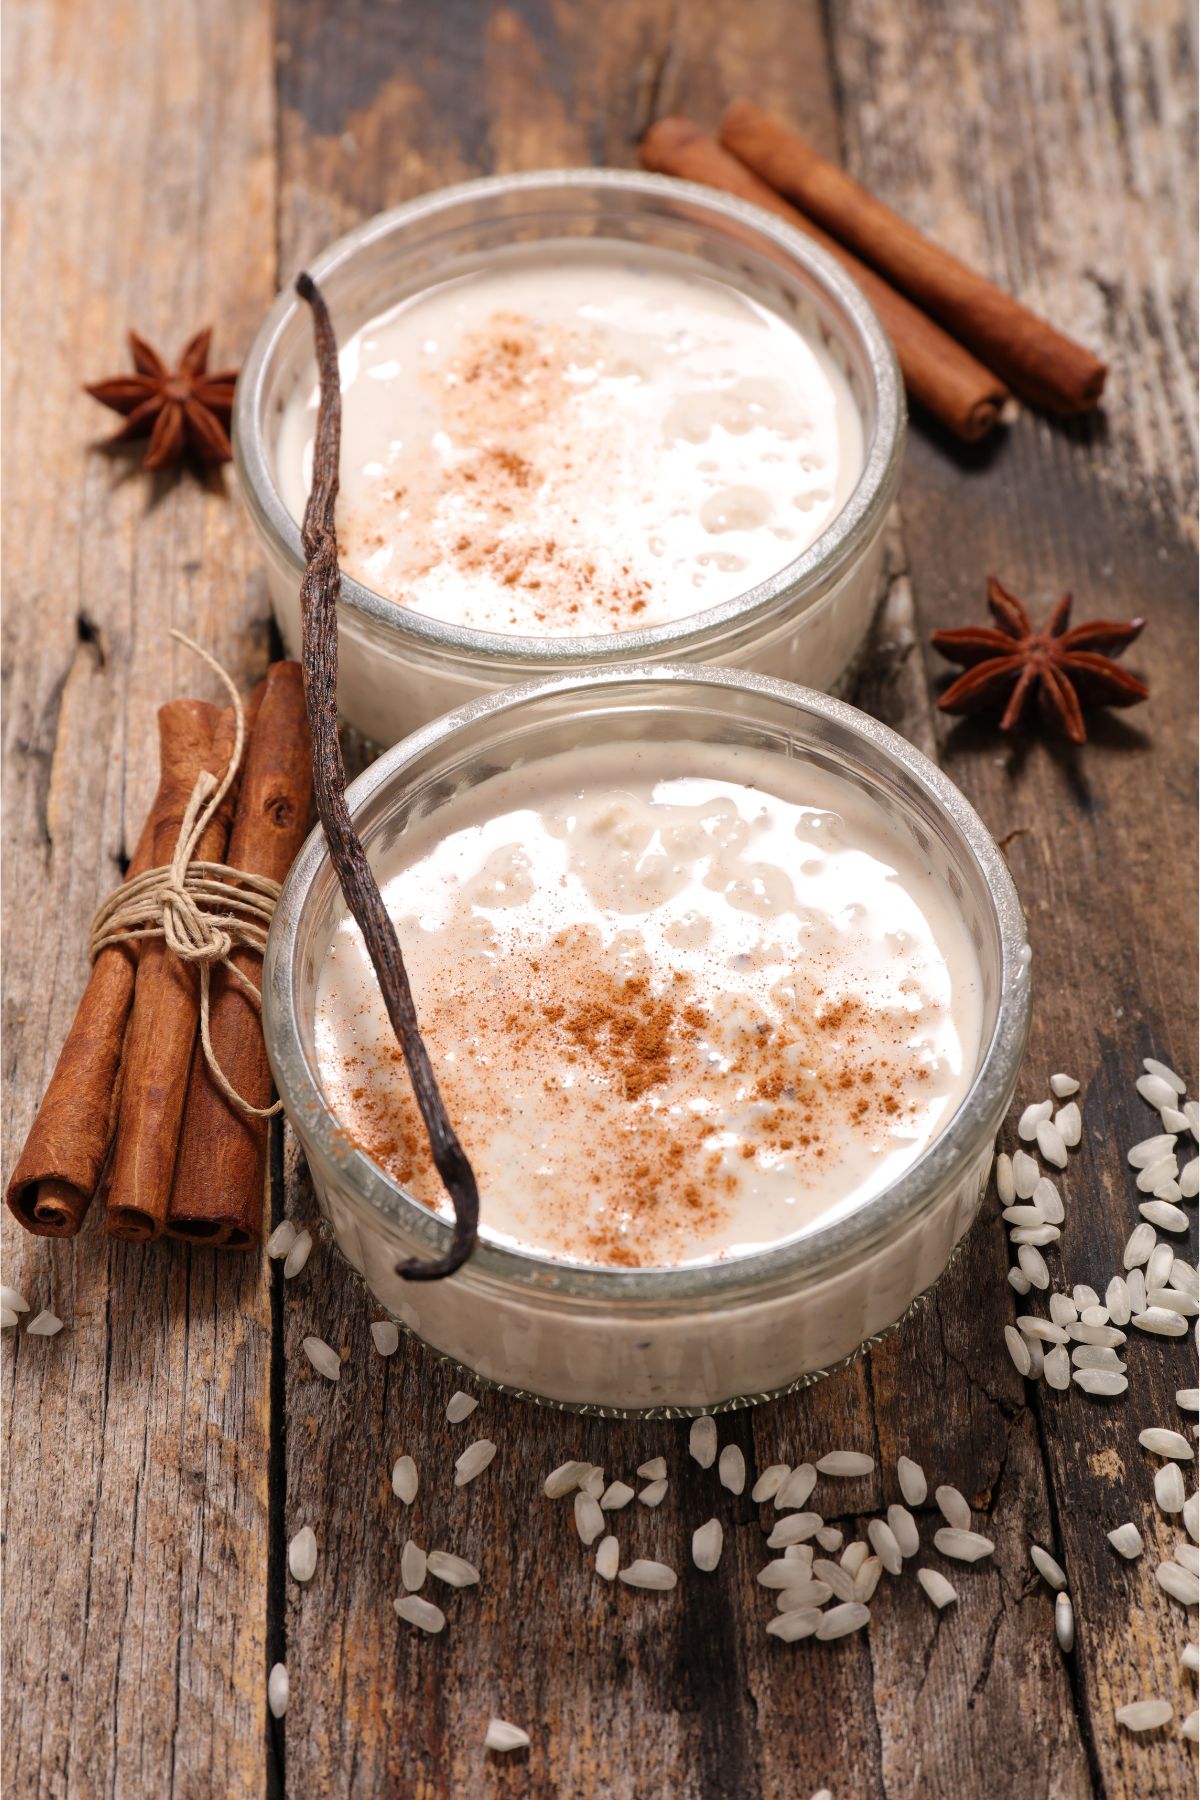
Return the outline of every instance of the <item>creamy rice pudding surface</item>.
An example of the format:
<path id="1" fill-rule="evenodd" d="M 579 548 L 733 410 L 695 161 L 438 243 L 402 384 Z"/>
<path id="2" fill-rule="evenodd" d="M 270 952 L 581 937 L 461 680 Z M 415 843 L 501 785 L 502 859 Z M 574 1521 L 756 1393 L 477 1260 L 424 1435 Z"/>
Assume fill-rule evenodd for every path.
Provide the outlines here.
<path id="1" fill-rule="evenodd" d="M 576 243 L 498 254 L 488 266 L 425 290 L 364 325 L 342 347 L 343 429 L 338 527 L 343 567 L 364 585 L 412 610 L 458 625 L 527 636 L 605 634 L 683 618 L 740 595 L 799 557 L 842 509 L 862 472 L 863 428 L 845 376 L 817 337 L 666 252 Z M 303 385 L 286 404 L 276 449 L 283 501 L 301 518 L 311 475 L 316 385 Z"/>
<path id="2" fill-rule="evenodd" d="M 894 1181 L 945 1125 L 970 1086 L 982 1027 L 979 969 L 960 910 L 913 840 L 861 791 L 827 770 L 755 749 L 680 742 L 613 745 L 567 753 L 490 778 L 412 826 L 387 850 L 377 871 L 407 959 L 423 1032 L 448 1106 L 480 1180 L 483 1238 L 585 1263 L 640 1267 L 706 1262 L 782 1242 L 819 1217 L 848 1209 Z M 428 1206 L 445 1201 L 357 928 L 348 920 L 337 929 L 319 981 L 315 1045 L 329 1105 L 361 1148 Z"/>

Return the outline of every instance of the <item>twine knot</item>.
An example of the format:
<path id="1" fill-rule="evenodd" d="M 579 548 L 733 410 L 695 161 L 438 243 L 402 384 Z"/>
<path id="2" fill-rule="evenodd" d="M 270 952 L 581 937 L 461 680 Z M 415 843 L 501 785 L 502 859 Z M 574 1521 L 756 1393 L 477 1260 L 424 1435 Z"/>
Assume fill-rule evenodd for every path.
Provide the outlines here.
<path id="1" fill-rule="evenodd" d="M 197 779 L 186 808 L 171 863 L 149 870 L 118 887 L 100 906 L 92 922 L 88 954 L 93 962 L 106 947 L 158 936 L 180 960 L 198 967 L 200 991 L 199 1025 L 205 1061 L 216 1086 L 228 1101 L 250 1116 L 268 1118 L 282 1109 L 280 1100 L 265 1109 L 253 1105 L 235 1090 L 219 1066 L 210 1038 L 210 989 L 213 969 L 224 966 L 256 1005 L 261 1007 L 261 992 L 232 960 L 232 951 L 243 946 L 262 956 L 280 885 L 269 878 L 194 857 L 204 832 L 240 770 L 245 741 L 244 714 L 236 687 L 220 663 L 182 633 L 174 630 L 170 635 L 198 655 L 217 675 L 230 694 L 236 724 L 234 748 L 221 778 L 204 769 Z"/>

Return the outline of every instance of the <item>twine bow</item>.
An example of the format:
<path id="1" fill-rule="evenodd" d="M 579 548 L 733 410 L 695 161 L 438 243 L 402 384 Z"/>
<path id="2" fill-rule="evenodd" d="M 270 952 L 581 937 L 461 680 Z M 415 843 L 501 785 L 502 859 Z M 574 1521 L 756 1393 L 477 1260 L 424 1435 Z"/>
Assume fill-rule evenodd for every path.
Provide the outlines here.
<path id="1" fill-rule="evenodd" d="M 88 944 L 91 962 L 108 946 L 158 936 L 181 961 L 198 966 L 200 1034 L 207 1068 L 223 1097 L 248 1115 L 267 1119 L 281 1110 L 280 1100 L 265 1109 L 253 1105 L 235 1090 L 218 1063 L 210 1037 L 210 991 L 213 968 L 225 967 L 260 1009 L 262 993 L 230 958 L 235 947 L 249 948 L 262 956 L 280 885 L 269 878 L 193 858 L 204 833 L 239 772 L 245 743 L 245 717 L 235 684 L 218 661 L 181 632 L 172 631 L 170 635 L 202 659 L 215 673 L 228 692 L 235 715 L 235 743 L 227 766 L 220 779 L 206 769 L 199 774 L 183 817 L 176 848 L 170 864 L 146 871 L 115 890 L 96 912 Z"/>

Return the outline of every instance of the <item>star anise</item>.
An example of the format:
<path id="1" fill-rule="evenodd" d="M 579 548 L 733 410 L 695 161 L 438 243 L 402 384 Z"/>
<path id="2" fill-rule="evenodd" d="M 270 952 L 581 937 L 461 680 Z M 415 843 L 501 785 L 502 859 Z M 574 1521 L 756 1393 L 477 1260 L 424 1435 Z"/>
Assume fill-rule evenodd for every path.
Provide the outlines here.
<path id="1" fill-rule="evenodd" d="M 966 669 L 939 698 L 939 708 L 955 714 L 1003 709 L 999 728 L 1012 732 L 1020 723 L 1028 700 L 1035 690 L 1042 714 L 1076 744 L 1085 743 L 1084 705 L 1130 706 L 1148 698 L 1149 688 L 1114 661 L 1143 630 L 1144 618 L 1127 621 L 1093 620 L 1068 630 L 1072 595 L 1063 595 L 1042 629 L 1035 632 L 1025 606 L 994 577 L 988 577 L 988 605 L 998 625 L 934 631 L 930 638 L 934 648 Z"/>
<path id="2" fill-rule="evenodd" d="M 123 426 L 110 441 L 114 443 L 150 434 L 150 441 L 142 466 L 155 471 L 178 461 L 187 449 L 202 462 L 219 463 L 231 460 L 232 450 L 228 434 L 237 370 L 206 372 L 212 331 L 208 326 L 191 339 L 180 355 L 178 367 L 172 371 L 154 349 L 133 330 L 127 334 L 136 373 L 86 385 L 85 391 L 126 418 Z"/>

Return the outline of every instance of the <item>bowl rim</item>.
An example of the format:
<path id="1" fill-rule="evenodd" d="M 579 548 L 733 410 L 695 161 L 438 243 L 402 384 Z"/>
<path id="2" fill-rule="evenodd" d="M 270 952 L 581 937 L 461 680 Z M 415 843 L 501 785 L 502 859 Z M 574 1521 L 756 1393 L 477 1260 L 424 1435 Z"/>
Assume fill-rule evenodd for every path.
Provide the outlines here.
<path id="1" fill-rule="evenodd" d="M 875 430 L 859 478 L 841 510 L 800 556 L 740 595 L 682 618 L 617 633 L 534 637 L 488 631 L 446 622 L 404 607 L 342 572 L 340 601 L 347 623 L 445 653 L 486 662 L 512 663 L 549 673 L 563 667 L 638 660 L 641 656 L 688 650 L 706 638 L 770 615 L 783 601 L 810 598 L 806 615 L 831 598 L 837 575 L 871 538 L 890 504 L 898 478 L 906 431 L 904 387 L 893 347 L 866 295 L 830 253 L 785 221 L 752 204 L 695 183 L 623 169 L 578 168 L 485 177 L 441 188 L 376 215 L 342 236 L 305 265 L 318 284 L 324 284 L 359 253 L 398 229 L 432 220 L 457 208 L 537 195 L 597 192 L 604 197 L 639 196 L 681 204 L 756 234 L 799 266 L 856 332 L 866 362 L 876 408 Z M 276 347 L 305 305 L 290 286 L 280 293 L 256 335 L 236 386 L 232 434 L 236 472 L 255 524 L 300 582 L 304 563 L 299 522 L 293 519 L 277 488 L 267 444 L 265 392 Z"/>
<path id="2" fill-rule="evenodd" d="M 1003 856 L 975 810 L 943 772 L 904 738 L 868 714 L 826 694 L 755 673 L 704 665 L 632 664 L 535 680 L 485 694 L 419 728 L 370 765 L 346 790 L 353 815 L 389 786 L 402 785 L 409 765 L 468 727 L 492 718 L 498 725 L 542 697 L 641 684 L 650 692 L 668 684 L 748 691 L 833 724 L 862 739 L 870 761 L 910 780 L 946 821 L 982 877 L 1000 944 L 999 988 L 994 1019 L 975 1078 L 948 1123 L 898 1179 L 848 1213 L 817 1221 L 780 1244 L 723 1262 L 633 1269 L 571 1262 L 546 1253 L 481 1240 L 455 1281 L 533 1289 L 542 1300 L 569 1299 L 610 1307 L 726 1299 L 764 1287 L 792 1286 L 827 1274 L 911 1225 L 960 1179 L 995 1136 L 1016 1086 L 1031 1021 L 1030 953 L 1023 909 Z M 366 1210 L 397 1226 L 430 1256 L 448 1252 L 450 1224 L 412 1196 L 358 1148 L 330 1110 L 305 1053 L 295 1019 L 294 964 L 303 907 L 328 857 L 319 826 L 309 835 L 284 884 L 269 935 L 263 970 L 264 1032 L 277 1087 L 307 1153 L 310 1144 Z"/>

